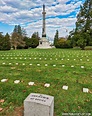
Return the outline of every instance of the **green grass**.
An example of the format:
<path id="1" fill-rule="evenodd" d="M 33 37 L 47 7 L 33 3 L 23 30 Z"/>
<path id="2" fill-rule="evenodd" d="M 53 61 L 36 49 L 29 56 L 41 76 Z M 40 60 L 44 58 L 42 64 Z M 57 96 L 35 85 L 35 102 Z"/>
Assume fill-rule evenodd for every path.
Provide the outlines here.
<path id="1" fill-rule="evenodd" d="M 82 91 L 83 87 L 88 88 L 91 92 L 92 90 L 92 50 L 85 50 L 85 51 L 74 49 L 46 49 L 48 50 L 40 49 L 29 49 L 27 50 L 22 50 L 0 51 L 0 80 L 6 78 L 8 79 L 8 81 L 4 83 L 0 82 L 0 99 L 4 99 L 5 101 L 6 102 L 0 104 L 0 105 L 3 109 L 3 110 L 0 114 L 2 116 L 7 116 L 7 113 L 12 112 L 13 112 L 15 107 L 23 106 L 23 102 L 26 97 L 32 92 L 33 93 L 37 93 L 46 94 L 54 96 L 55 100 L 55 106 L 54 108 L 55 116 L 62 116 L 62 113 L 91 113 L 92 116 L 92 93 L 83 93 Z M 62 85 L 66 85 L 70 88 L 67 91 L 62 89 Z M 35 82 L 35 86 L 30 86 L 29 87 L 28 82 L 33 81 Z M 48 88 L 45 88 L 44 85 L 46 83 L 50 83 L 52 85 Z M 20 80 L 22 81 L 18 84 L 14 84 L 14 80 Z M 81 66 L 85 66 L 82 70 Z M 32 63 L 32 66 L 28 65 Z M 37 64 L 41 64 L 38 67 Z M 46 67 L 45 64 L 49 64 Z M 18 63 L 18 65 L 15 64 Z M 25 65 L 22 64 L 25 63 Z M 64 67 L 61 66 L 64 65 Z M 52 66 L 55 65 L 57 66 Z M 70 67 L 73 66 L 75 67 Z"/>

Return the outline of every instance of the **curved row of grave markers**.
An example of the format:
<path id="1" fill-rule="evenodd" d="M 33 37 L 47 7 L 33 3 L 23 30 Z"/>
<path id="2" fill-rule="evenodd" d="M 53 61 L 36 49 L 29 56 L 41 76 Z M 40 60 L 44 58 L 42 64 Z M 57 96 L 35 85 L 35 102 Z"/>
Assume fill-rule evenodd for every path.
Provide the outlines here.
<path id="1" fill-rule="evenodd" d="M 87 88 L 83 88 L 83 92 L 88 93 L 90 90 Z M 34 86 L 36 84 L 33 82 L 28 82 L 29 87 L 30 86 Z M 51 86 L 50 83 L 46 83 L 45 82 L 44 87 L 50 87 Z M 63 90 L 68 90 L 68 86 L 64 85 L 62 87 Z M 15 80 L 14 83 L 16 84 L 18 84 L 22 81 L 18 80 Z M 1 82 L 3 83 L 8 81 L 8 79 L 2 79 Z M 91 91 L 91 93 L 92 93 L 92 92 Z"/>

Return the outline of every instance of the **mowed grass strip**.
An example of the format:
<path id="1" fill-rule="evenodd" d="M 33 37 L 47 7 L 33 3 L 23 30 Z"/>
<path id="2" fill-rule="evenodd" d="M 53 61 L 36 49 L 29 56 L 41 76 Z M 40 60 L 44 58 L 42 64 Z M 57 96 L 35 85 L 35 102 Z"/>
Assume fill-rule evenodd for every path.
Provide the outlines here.
<path id="1" fill-rule="evenodd" d="M 8 79 L 8 81 L 6 82 L 0 82 L 0 99 L 4 99 L 4 103 L 0 103 L 0 107 L 4 109 L 0 112 L 0 116 L 4 116 L 12 112 L 14 112 L 15 107 L 19 107 L 23 106 L 23 102 L 26 97 L 32 92 L 33 93 L 37 93 L 46 94 L 54 96 L 55 100 L 55 116 L 61 116 L 63 112 L 64 113 L 91 113 L 92 115 L 92 107 L 91 109 L 92 101 L 92 51 L 90 50 L 85 50 L 85 51 L 73 49 L 46 49 L 48 50 L 40 49 L 30 49 L 26 50 L 16 50 L 4 51 L 0 51 L 0 80 L 4 79 Z M 88 93 L 83 93 L 83 88 L 87 88 L 91 91 Z M 44 87 L 45 82 L 46 83 L 50 83 L 50 87 L 48 88 Z M 64 85 L 68 86 L 68 90 L 63 90 L 62 87 Z M 36 84 L 32 86 L 27 85 L 29 82 L 33 82 Z M 13 82 L 16 80 L 20 80 L 20 83 L 16 84 Z"/>

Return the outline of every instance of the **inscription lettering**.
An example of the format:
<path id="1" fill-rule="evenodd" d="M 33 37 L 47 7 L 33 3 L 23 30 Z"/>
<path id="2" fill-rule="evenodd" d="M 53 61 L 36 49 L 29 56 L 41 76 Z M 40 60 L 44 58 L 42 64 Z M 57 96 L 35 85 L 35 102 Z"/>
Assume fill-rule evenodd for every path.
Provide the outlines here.
<path id="1" fill-rule="evenodd" d="M 46 97 L 42 95 L 31 95 L 31 98 L 29 99 L 38 101 L 47 102 L 45 101 L 49 99 L 49 97 Z"/>

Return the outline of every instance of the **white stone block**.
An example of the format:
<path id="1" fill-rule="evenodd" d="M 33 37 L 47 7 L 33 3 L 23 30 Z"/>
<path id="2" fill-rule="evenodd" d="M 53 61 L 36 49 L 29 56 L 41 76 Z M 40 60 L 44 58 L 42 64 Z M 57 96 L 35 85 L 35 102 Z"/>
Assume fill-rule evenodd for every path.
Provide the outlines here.
<path id="1" fill-rule="evenodd" d="M 50 85 L 51 84 L 48 83 L 44 84 L 44 87 L 50 87 Z"/>
<path id="2" fill-rule="evenodd" d="M 20 80 L 15 80 L 14 83 L 16 84 L 20 83 Z"/>
<path id="3" fill-rule="evenodd" d="M 54 116 L 54 97 L 52 96 L 41 94 L 31 93 L 24 101 L 24 116 Z"/>
<path id="4" fill-rule="evenodd" d="M 25 63 L 21 64 L 24 65 L 25 65 Z"/>
<path id="5" fill-rule="evenodd" d="M 65 67 L 65 65 L 62 65 L 62 67 Z"/>
<path id="6" fill-rule="evenodd" d="M 11 65 L 11 63 L 8 64 Z"/>
<path id="7" fill-rule="evenodd" d="M 71 65 L 72 68 L 75 66 Z"/>
<path id="8" fill-rule="evenodd" d="M 27 84 L 33 86 L 34 84 L 34 82 L 30 82 Z"/>
<path id="9" fill-rule="evenodd" d="M 81 68 L 84 68 L 84 66 L 81 66 Z"/>
<path id="10" fill-rule="evenodd" d="M 9 80 L 7 79 L 2 79 L 1 82 L 7 82 Z"/>
<path id="11" fill-rule="evenodd" d="M 45 64 L 45 66 L 48 66 L 48 64 Z"/>
<path id="12" fill-rule="evenodd" d="M 65 84 L 62 88 L 62 89 L 67 90 L 68 90 L 68 86 L 65 86 Z"/>
<path id="13" fill-rule="evenodd" d="M 37 66 L 40 66 L 40 64 L 37 64 Z"/>
<path id="14" fill-rule="evenodd" d="M 83 88 L 83 92 L 84 92 L 88 93 L 89 89 L 87 88 Z"/>
<path id="15" fill-rule="evenodd" d="M 5 63 L 1 63 L 4 65 L 5 65 Z"/>
<path id="16" fill-rule="evenodd" d="M 18 63 L 15 64 L 18 65 Z"/>

